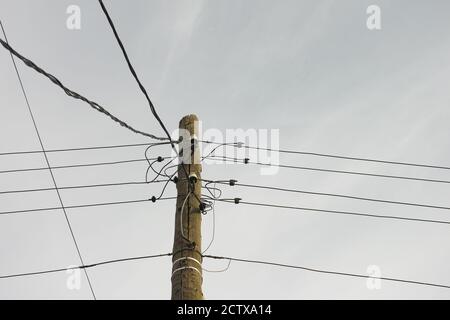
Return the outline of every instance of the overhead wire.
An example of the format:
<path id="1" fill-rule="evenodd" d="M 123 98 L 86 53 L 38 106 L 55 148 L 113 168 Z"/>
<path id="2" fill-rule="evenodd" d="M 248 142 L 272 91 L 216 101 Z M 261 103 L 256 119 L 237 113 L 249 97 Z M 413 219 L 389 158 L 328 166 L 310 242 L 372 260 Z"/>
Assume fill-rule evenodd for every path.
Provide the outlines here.
<path id="1" fill-rule="evenodd" d="M 140 80 L 130 60 L 124 45 L 117 31 L 113 21 L 107 9 L 102 0 L 98 0 L 99 3 L 103 12 L 106 17 L 109 24 L 116 40 L 119 46 L 126 61 L 128 67 L 131 73 L 139 87 L 141 91 L 144 95 L 148 103 L 151 112 L 167 136 L 175 155 L 179 156 L 179 154 L 172 139 L 170 134 L 167 129 L 157 112 L 155 107 L 148 94 L 146 89 Z M 162 168 L 160 172 L 156 172 L 153 168 L 153 163 L 148 162 L 149 167 L 146 172 L 146 181 L 148 180 L 147 177 L 150 168 L 152 170 L 157 174 L 154 179 L 158 179 L 161 175 L 161 171 L 166 169 L 167 165 L 174 161 L 172 160 Z M 158 199 L 162 197 L 168 184 L 168 181 L 164 186 L 160 195 Z M 189 193 L 188 198 L 191 193 L 196 197 L 195 193 L 192 193 L 192 187 L 188 181 Z M 183 163 L 181 163 L 182 169 L 188 178 L 189 175 L 187 173 Z M 171 181 L 175 173 L 171 176 L 165 175 Z M 153 196 L 151 201 L 155 201 L 157 198 Z M 145 153 L 146 159 L 148 147 Z M 188 216 L 189 214 L 190 208 L 188 211 Z"/>
<path id="2" fill-rule="evenodd" d="M 398 205 L 410 206 L 426 208 L 446 210 L 450 210 L 450 207 L 427 204 L 415 203 L 411 202 L 399 201 L 388 200 L 356 196 L 330 193 L 319 192 L 303 190 L 270 186 L 253 184 L 241 183 L 236 181 L 233 185 L 237 186 L 249 188 L 263 189 L 276 191 L 314 195 L 333 197 L 374 202 L 391 204 Z M 203 181 L 207 181 L 207 184 L 212 182 L 223 185 L 230 185 L 229 181 L 221 181 L 207 180 L 203 179 Z"/>
<path id="3" fill-rule="evenodd" d="M 156 175 L 151 181 L 158 179 L 161 175 L 161 172 L 176 159 L 179 158 L 175 156 L 170 158 L 169 157 L 170 161 L 163 166 L 162 167 L 158 173 L 153 167 L 154 164 L 158 162 L 162 162 L 166 160 L 166 158 L 161 156 L 159 156 L 156 158 L 149 158 L 148 155 L 148 151 L 154 146 L 151 146 L 151 145 L 146 148 L 144 152 L 144 156 L 148 163 L 148 167 L 145 174 L 145 181 L 149 181 L 148 176 L 150 168 Z M 166 179 L 170 177 L 166 175 Z"/>
<path id="4" fill-rule="evenodd" d="M 176 152 L 176 150 L 170 134 L 156 111 L 155 107 L 152 102 L 145 88 L 141 82 L 133 66 L 132 65 L 122 41 L 119 36 L 115 26 L 102 0 L 99 0 L 99 3 L 103 12 L 105 15 L 112 30 L 116 40 L 122 52 L 127 64 L 130 71 L 137 83 L 140 89 L 144 95 L 149 105 L 151 111 L 153 115 L 167 136 L 167 139 L 163 140 L 169 140 L 174 151 Z"/>
<path id="5" fill-rule="evenodd" d="M 281 209 L 288 209 L 302 211 L 311 212 L 315 212 L 328 213 L 342 215 L 355 216 L 375 218 L 386 219 L 399 220 L 419 222 L 433 223 L 438 224 L 450 224 L 450 221 L 437 220 L 406 217 L 388 215 L 374 214 L 356 212 L 324 209 L 304 207 L 292 206 L 277 204 L 268 203 L 254 202 L 243 201 L 239 198 L 235 198 L 240 200 L 237 203 L 242 204 L 256 206 L 269 207 Z M 229 203 L 236 203 L 235 199 L 215 199 L 218 201 Z"/>
<path id="6" fill-rule="evenodd" d="M 156 180 L 151 182 L 139 181 L 120 182 L 114 183 L 92 184 L 83 185 L 63 186 L 58 186 L 58 190 L 81 189 L 89 188 L 104 187 L 118 186 L 131 185 L 146 185 L 154 183 L 162 183 L 167 181 L 165 180 Z M 45 188 L 23 189 L 10 190 L 4 191 L 0 191 L 0 194 L 6 194 L 23 193 L 34 192 L 51 191 L 56 189 L 53 187 L 49 187 Z"/>
<path id="7" fill-rule="evenodd" d="M 215 151 L 219 148 L 221 147 L 232 146 L 239 148 L 242 147 L 242 144 L 237 142 L 235 143 L 217 143 L 217 146 L 212 149 L 207 155 L 201 157 L 201 162 L 204 162 L 202 161 L 210 156 L 214 155 Z"/>
<path id="8" fill-rule="evenodd" d="M 448 289 L 450 289 L 450 285 L 445 284 L 428 282 L 403 279 L 391 277 L 372 277 L 372 276 L 354 273 L 334 271 L 308 267 L 281 263 L 267 261 L 238 258 L 228 256 L 224 256 L 204 255 L 203 258 L 221 260 L 226 260 L 245 263 L 266 265 L 285 268 L 296 269 L 317 273 L 333 275 L 368 279 L 373 278 L 393 282 L 433 287 Z"/>
<path id="9" fill-rule="evenodd" d="M 24 86 L 18 69 L 14 58 L 12 50 L 10 54 L 13 65 L 17 76 L 19 81 L 20 87 L 24 97 L 28 111 L 34 127 L 41 149 L 43 152 L 44 158 L 50 174 L 53 184 L 63 212 L 69 230 L 81 264 L 84 265 L 83 258 L 78 244 L 73 230 L 57 185 L 55 177 L 51 168 L 50 162 L 46 153 L 42 137 L 41 137 L 36 121 Z M 88 274 L 86 270 L 84 270 L 85 275 L 92 295 L 94 300 L 96 300 L 96 296 L 90 279 Z M 8 41 L 4 27 L 0 20 L 0 25 L 7 45 L 8 45 Z M 0 40 L 3 44 L 3 40 Z"/>
<path id="10" fill-rule="evenodd" d="M 111 145 L 101 146 L 79 147 L 70 148 L 48 149 L 45 150 L 46 153 L 69 152 L 77 151 L 98 150 L 106 149 L 125 148 L 131 147 L 150 146 L 148 145 L 155 146 L 169 144 L 171 142 L 161 142 L 159 143 L 143 143 L 125 144 Z M 33 154 L 39 154 L 44 152 L 40 150 L 32 150 L 30 151 L 16 151 L 6 152 L 0 153 L 0 156 L 18 155 Z"/>
<path id="11" fill-rule="evenodd" d="M 222 269 L 216 270 L 207 269 L 203 267 L 202 268 L 203 271 L 210 273 L 222 273 L 228 271 L 230 267 L 232 260 L 228 260 L 228 263 L 226 267 Z"/>
<path id="12" fill-rule="evenodd" d="M 61 268 L 51 269 L 40 271 L 20 273 L 4 275 L 0 275 L 0 279 L 4 279 L 21 277 L 28 276 L 41 275 L 45 274 L 63 272 L 63 271 L 81 269 L 87 269 L 104 265 L 113 264 L 121 262 L 140 260 L 145 260 L 147 259 L 163 257 L 172 255 L 172 253 L 164 253 L 162 254 L 149 255 L 126 258 L 108 260 L 102 261 L 95 263 L 78 266 L 65 268 Z"/>
<path id="13" fill-rule="evenodd" d="M 324 153 L 311 152 L 280 149 L 267 148 L 256 146 L 251 146 L 243 144 L 235 147 L 250 149 L 261 150 L 281 153 L 290 154 L 306 155 L 322 157 L 341 159 L 348 160 L 360 161 L 398 165 L 408 166 L 437 169 L 450 170 L 450 166 L 433 165 L 427 164 L 423 164 L 408 162 L 391 161 L 387 160 L 375 159 L 359 157 L 354 157 L 341 155 L 337 155 Z M 199 140 L 199 142 L 210 144 L 224 144 L 220 143 L 206 140 Z"/>
<path id="14" fill-rule="evenodd" d="M 124 121 L 115 116 L 105 108 L 99 104 L 66 87 L 60 80 L 53 75 L 47 72 L 40 67 L 35 64 L 34 62 L 23 56 L 14 49 L 6 42 L 0 39 L 0 44 L 6 49 L 13 55 L 22 61 L 25 65 L 43 75 L 59 87 L 64 90 L 67 95 L 75 99 L 80 100 L 90 105 L 94 109 L 99 112 L 105 115 L 118 124 L 127 129 L 137 134 L 139 134 L 155 140 L 167 140 L 167 138 L 162 138 L 146 132 L 136 129 Z"/>
<path id="15" fill-rule="evenodd" d="M 68 205 L 64 206 L 64 209 L 72 209 L 103 206 L 116 205 L 136 203 L 147 202 L 151 202 L 151 199 L 146 198 L 146 199 L 127 200 L 121 201 L 103 202 L 88 204 L 72 205 Z M 51 211 L 63 209 L 62 205 L 61 207 L 51 207 L 39 208 L 19 210 L 7 211 L 0 211 L 0 215 L 5 215 L 36 212 L 47 211 Z M 176 199 L 176 197 L 165 197 L 157 200 L 172 200 Z"/>
<path id="16" fill-rule="evenodd" d="M 140 81 L 131 63 L 103 2 L 98 0 L 105 14 L 128 64 L 130 70 L 147 100 L 153 114 L 167 135 L 169 139 L 157 137 L 135 129 L 114 116 L 97 104 L 64 87 L 61 82 L 38 67 L 32 62 L 22 56 L 9 46 L 5 37 L 6 42 L 0 39 L 1 43 L 10 53 L 14 63 L 13 54 L 27 65 L 45 76 L 64 90 L 70 96 L 88 103 L 95 109 L 103 113 L 121 125 L 136 133 L 158 140 L 168 140 L 174 149 L 174 145 L 169 133 L 157 113 L 144 87 Z M 63 209 L 71 230 L 65 209 L 149 201 L 150 199 L 111 202 L 92 204 L 68 206 L 63 205 L 58 189 L 63 189 L 87 187 L 114 185 L 120 184 L 111 184 L 84 186 L 57 187 L 52 171 L 54 169 L 82 166 L 102 165 L 106 163 L 68 166 L 51 167 L 48 160 L 40 137 L 42 152 L 47 160 L 48 168 L 38 168 L 22 169 L 22 171 L 43 170 L 50 170 L 56 188 L 42 188 L 38 191 L 46 189 L 57 191 L 62 207 L 44 208 L 21 211 L 0 212 L 2 214 Z M 361 158 L 307 152 L 284 150 L 277 150 L 266 148 L 244 146 L 245 148 L 307 155 L 363 161 L 441 169 L 450 169 L 450 167 L 439 166 Z M 316 272 L 338 275 L 367 278 L 366 275 L 330 271 L 264 261 L 206 255 L 202 256 L 206 258 L 230 260 L 227 269 L 232 261 L 252 263 L 299 269 Z M 302 210 L 375 217 L 450 224 L 450 222 L 389 216 L 356 213 L 352 212 L 317 209 L 240 201 L 243 204 Z M 320 193 L 274 187 L 236 184 L 242 186 L 265 188 L 273 190 L 295 192 L 342 197 L 363 200 L 444 209 L 450 209 L 445 207 L 417 204 L 332 194 Z M 382 177 L 444 183 L 450 183 L 450 181 L 375 174 L 349 171 L 332 170 L 283 165 L 275 165 L 281 167 L 299 169 Z M 171 253 L 158 255 L 112 260 L 89 265 L 84 265 L 72 230 L 71 231 L 82 265 L 77 268 L 86 269 L 95 266 L 123 261 L 135 260 L 172 255 Z M 380 279 L 408 283 L 446 288 L 450 288 L 450 286 L 423 282 L 381 277 Z M 216 180 L 213 188 L 206 187 L 212 196 L 213 201 L 231 202 L 226 199 L 220 199 L 220 195 L 216 197 L 216 191 L 221 190 L 215 187 Z M 8 276 L 0 276 L 0 278 L 4 278 L 25 275 L 31 275 L 54 272 L 60 272 L 68 268 Z M 89 147 L 87 148 L 80 148 L 53 150 L 47 152 L 84 150 L 109 148 L 111 147 Z M 1 153 L 0 155 L 22 154 L 29 153 L 38 153 L 38 151 Z M 163 170 L 166 178 L 170 177 L 165 172 L 169 169 L 164 166 L 159 173 L 155 171 L 157 179 Z M 161 198 L 164 193 L 165 186 L 158 200 L 176 199 L 176 197 Z M 125 162 L 148 161 L 147 155 L 145 159 L 126 160 Z M 190 190 L 183 203 L 182 212 L 185 204 L 191 193 Z M 255 162 L 248 162 L 259 165 L 274 165 Z M 31 189 L 14 192 L 27 192 L 36 190 Z M 216 147 L 211 153 L 201 159 L 208 158 L 214 152 Z M 180 164 L 188 177 L 184 164 Z M 157 181 L 168 183 L 171 179 Z M 106 164 L 126 163 L 120 161 Z M 95 295 L 90 284 L 93 296 Z M 201 198 L 197 200 L 202 203 Z M 204 252 L 209 249 L 210 244 Z M 12 193 L 7 191 L 2 193 Z M 212 208 L 214 216 L 214 206 Z M 235 158 L 236 162 L 240 160 Z M 22 89 L 25 93 L 21 82 Z M 211 143 L 206 141 L 200 142 Z M 89 277 L 86 273 L 89 282 Z M 167 165 L 172 162 L 174 158 Z M 39 135 L 35 124 L 36 130 Z"/>
<path id="17" fill-rule="evenodd" d="M 52 170 L 59 169 L 77 168 L 82 167 L 91 167 L 100 166 L 115 165 L 129 163 L 140 162 L 144 162 L 148 160 L 146 159 L 131 159 L 127 160 L 122 160 L 106 162 L 100 162 L 81 164 L 64 165 L 52 166 L 51 167 Z M 23 172 L 36 171 L 48 170 L 48 167 L 37 167 L 35 168 L 30 168 L 14 169 L 4 170 L 0 171 L 0 174 L 13 173 Z"/>
<path id="18" fill-rule="evenodd" d="M 191 240 L 189 238 L 189 234 L 187 238 L 184 232 L 184 219 L 183 221 L 184 210 L 186 202 L 189 198 L 192 192 L 190 190 L 185 197 L 182 204 L 180 212 L 180 230 L 182 238 L 189 242 L 190 244 Z M 190 210 L 190 209 L 188 206 L 188 214 Z M 188 218 L 189 220 L 189 215 Z"/>
<path id="19" fill-rule="evenodd" d="M 243 159 L 232 157 L 222 157 L 208 156 L 209 159 L 221 160 L 226 162 L 241 163 L 275 167 L 293 169 L 313 171 L 321 172 L 334 173 L 354 175 L 367 176 L 381 178 L 400 179 L 405 180 L 427 182 L 449 184 L 450 182 L 449 180 L 430 179 L 424 178 L 413 177 L 393 175 L 379 174 L 363 172 L 338 170 L 320 168 L 289 165 L 281 164 L 265 163 L 257 161 L 252 161 L 247 158 Z"/>
<path id="20" fill-rule="evenodd" d="M 231 261 L 243 263 L 262 265 L 281 268 L 294 269 L 310 272 L 335 276 L 348 277 L 364 279 L 375 279 L 403 284 L 407 284 L 430 287 L 445 289 L 450 289 L 450 285 L 439 283 L 421 281 L 391 277 L 387 277 L 383 276 L 377 277 L 357 273 L 345 272 L 315 268 L 304 266 L 261 260 L 239 258 L 229 256 L 207 255 L 201 254 L 202 258 L 213 260 L 229 260 L 227 267 L 224 270 L 214 271 L 203 268 L 204 271 L 211 272 L 223 272 L 229 269 Z M 0 279 L 14 278 L 47 274 L 52 273 L 64 272 L 68 270 L 85 269 L 92 268 L 104 265 L 112 264 L 131 261 L 137 261 L 172 256 L 176 253 L 171 252 L 167 253 L 157 254 L 139 256 L 107 260 L 81 266 L 77 266 L 66 268 L 57 268 L 31 272 L 18 273 L 14 274 L 0 275 Z"/>
<path id="21" fill-rule="evenodd" d="M 216 196 L 216 190 L 220 190 L 214 187 L 216 186 L 214 185 L 212 190 L 215 190 L 212 192 L 206 185 L 206 187 L 209 192 L 214 198 L 212 205 L 212 217 L 213 223 L 212 234 L 211 239 L 205 250 L 202 251 L 202 254 L 205 254 L 210 248 L 214 242 L 215 238 L 216 226 L 215 205 L 215 201 L 217 197 L 220 197 L 221 194 L 218 196 Z M 225 270 L 225 271 L 228 270 L 229 266 L 228 264 L 228 266 Z"/>
<path id="22" fill-rule="evenodd" d="M 159 196 L 155 199 L 157 200 L 161 199 L 163 196 L 170 181 L 174 182 L 173 177 L 173 175 L 167 179 L 161 191 Z M 156 179 L 155 181 L 157 181 Z"/>

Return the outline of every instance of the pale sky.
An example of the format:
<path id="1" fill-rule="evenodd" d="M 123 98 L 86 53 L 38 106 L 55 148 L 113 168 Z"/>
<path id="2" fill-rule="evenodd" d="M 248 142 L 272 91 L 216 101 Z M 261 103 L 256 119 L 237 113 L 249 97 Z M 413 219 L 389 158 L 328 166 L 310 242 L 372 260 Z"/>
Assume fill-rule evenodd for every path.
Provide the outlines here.
<path id="1" fill-rule="evenodd" d="M 183 115 L 194 113 L 202 120 L 204 129 L 280 129 L 280 148 L 342 155 L 450 166 L 450 32 L 450 3 L 445 0 L 424 1 L 240 0 L 121 1 L 104 0 L 133 63 L 167 127 L 173 131 Z M 278 262 L 328 270 L 366 274 L 368 266 L 378 266 L 383 276 L 450 285 L 450 228 L 446 225 L 355 217 L 217 203 L 216 208 L 216 236 L 209 254 Z M 97 102 L 136 128 L 163 136 L 127 66 L 97 1 L 79 0 L 0 0 L 0 16 L 12 47 L 60 79 L 68 87 Z M 365 280 L 233 262 L 226 273 L 204 273 L 203 291 L 206 299 L 450 299 L 450 290 L 382 281 L 379 289 L 369 290 Z M 172 250 L 175 202 L 160 202 L 73 209 L 67 211 L 85 263 L 140 255 L 166 253 Z M 17 60 L 19 69 L 46 149 L 146 142 L 150 141 L 126 130 L 83 103 L 71 98 L 46 79 Z M 240 182 L 392 200 L 450 206 L 450 185 L 284 169 L 272 176 L 262 176 L 258 167 L 204 165 L 203 176 L 209 179 L 236 179 Z M 66 267 L 80 263 L 62 211 L 61 210 L 0 216 L 0 275 Z M 98 299 L 170 299 L 171 258 L 162 258 L 101 266 L 87 270 Z M 0 48 L 0 152 L 38 150 L 39 144 L 7 50 Z M 448 221 L 448 211 L 249 189 L 224 187 L 224 197 L 238 197 L 251 201 Z M 0 279 L 0 299 L 91 299 L 87 282 L 83 277 L 80 290 L 69 290 L 66 285 L 67 273 Z M 450 180 L 449 171 L 283 154 L 279 162 L 286 164 Z M 55 170 L 58 186 L 144 180 L 145 162 L 112 166 Z M 116 187 L 60 191 L 65 205 L 140 199 L 159 194 L 161 185 Z M 49 154 L 52 166 L 141 158 L 145 149 L 136 148 Z M 55 191 L 0 195 L 0 211 L 59 206 Z M 48 171 L 0 174 L 0 190 L 53 187 Z M 42 155 L 0 156 L 0 170 L 46 166 Z M 381 30 L 368 31 L 366 8 L 373 3 L 381 8 Z M 67 7 L 74 4 L 81 8 L 81 30 L 70 30 L 66 27 Z M 203 221 L 204 247 L 212 235 L 212 215 L 206 215 Z M 226 261 L 205 261 L 205 268 L 216 270 L 226 266 Z M 168 155 L 170 148 L 162 146 L 151 155 Z M 175 195 L 175 186 L 170 184 L 167 195 Z"/>

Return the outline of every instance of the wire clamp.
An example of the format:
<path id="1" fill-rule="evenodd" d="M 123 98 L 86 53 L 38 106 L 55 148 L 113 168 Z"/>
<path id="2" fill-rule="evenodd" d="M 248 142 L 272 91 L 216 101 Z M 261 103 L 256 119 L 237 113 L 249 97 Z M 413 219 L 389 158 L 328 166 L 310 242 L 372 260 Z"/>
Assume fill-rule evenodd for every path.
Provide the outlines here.
<path id="1" fill-rule="evenodd" d="M 195 173 L 191 173 L 189 176 L 189 181 L 191 184 L 195 184 L 198 180 L 198 178 L 196 174 Z"/>

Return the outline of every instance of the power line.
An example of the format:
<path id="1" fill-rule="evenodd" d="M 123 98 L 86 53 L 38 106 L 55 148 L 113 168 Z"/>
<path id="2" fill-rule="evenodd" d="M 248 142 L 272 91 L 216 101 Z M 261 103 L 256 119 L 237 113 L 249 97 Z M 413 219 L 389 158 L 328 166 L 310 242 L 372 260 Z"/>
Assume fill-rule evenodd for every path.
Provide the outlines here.
<path id="1" fill-rule="evenodd" d="M 411 166 L 418 167 L 439 169 L 450 170 L 450 166 L 442 166 L 436 165 L 422 164 L 407 162 L 402 162 L 374 159 L 367 158 L 338 155 L 312 152 L 300 151 L 286 150 L 278 149 L 264 148 L 257 146 L 238 145 L 234 145 L 230 144 L 236 148 L 242 148 L 260 150 L 276 152 L 288 154 L 308 155 L 313 156 L 332 158 L 348 160 L 362 161 L 369 162 L 397 165 Z M 220 143 L 205 140 L 200 140 L 200 142 L 211 144 L 222 144 Z"/>
<path id="2" fill-rule="evenodd" d="M 173 142 L 170 134 L 158 114 L 145 88 L 141 82 L 129 58 L 125 48 L 120 38 L 113 22 L 102 0 L 98 0 L 102 10 L 106 17 L 117 42 L 122 52 L 127 64 L 130 71 L 147 101 L 150 109 L 153 115 L 156 119 L 167 136 L 167 137 L 171 144 L 171 146 L 176 155 L 178 153 Z M 181 167 L 187 177 L 186 169 L 182 163 Z M 189 190 L 192 187 L 189 185 Z M 150 162 L 148 166 L 151 166 Z M 194 192 L 194 196 L 196 196 Z"/>
<path id="3" fill-rule="evenodd" d="M 372 278 L 382 280 L 417 285 L 450 289 L 450 285 L 420 281 L 403 279 L 390 277 L 372 277 L 368 275 L 353 273 L 327 270 L 295 265 L 258 260 L 246 259 L 225 256 L 209 255 L 202 255 L 202 258 L 218 260 L 226 260 L 245 263 L 266 265 L 284 268 L 297 269 L 317 273 L 349 277 L 368 279 Z M 160 254 L 139 256 L 133 257 L 107 260 L 87 265 L 65 268 L 58 268 L 32 272 L 20 273 L 5 275 L 0 275 L 0 279 L 15 278 L 19 277 L 39 275 L 62 272 L 67 270 L 86 269 L 109 264 L 113 264 L 123 262 L 144 260 L 163 257 L 168 257 L 173 255 L 173 252 Z"/>
<path id="4" fill-rule="evenodd" d="M 129 163 L 140 162 L 144 162 L 148 160 L 146 159 L 130 159 L 128 160 L 123 160 L 108 162 L 101 162 L 82 164 L 65 165 L 55 166 L 49 167 L 52 169 L 59 169 L 76 168 L 83 167 L 102 166 L 113 165 Z M 35 168 L 28 168 L 16 169 L 6 170 L 0 171 L 0 174 L 9 173 L 25 172 L 34 171 L 48 170 L 50 168 L 46 167 L 39 167 Z"/>
<path id="5" fill-rule="evenodd" d="M 280 263 L 257 260 L 244 259 L 224 256 L 204 255 L 203 254 L 203 258 L 206 258 L 222 260 L 228 260 L 238 262 L 242 262 L 246 263 L 267 265 L 285 268 L 298 269 L 318 273 L 334 275 L 341 276 L 361 278 L 367 279 L 371 278 L 388 281 L 395 282 L 426 286 L 450 289 L 450 286 L 442 284 L 436 283 L 426 282 L 396 278 L 388 277 L 371 277 L 367 275 L 353 273 L 334 271 L 313 268 L 302 266 L 293 265 Z"/>
<path id="6" fill-rule="evenodd" d="M 423 222 L 443 224 L 450 224 L 450 221 L 435 220 L 414 218 L 386 215 L 381 215 L 364 213 L 345 211 L 332 210 L 324 209 L 313 208 L 292 206 L 283 205 L 266 203 L 254 202 L 248 202 L 239 200 L 238 204 L 243 204 L 256 206 L 269 207 L 282 209 L 286 209 L 315 212 L 328 213 L 343 215 L 357 216 L 366 217 L 387 219 L 391 219 L 408 221 Z M 229 199 L 215 199 L 218 201 L 229 203 L 236 203 L 235 200 Z"/>
<path id="7" fill-rule="evenodd" d="M 216 144 L 219 146 L 217 148 L 221 146 L 232 146 L 236 148 L 240 148 L 241 147 L 249 149 L 253 149 L 271 151 L 275 152 L 296 154 L 309 155 L 313 155 L 336 158 L 365 161 L 393 164 L 412 166 L 429 168 L 444 169 L 450 169 L 450 167 L 430 165 L 412 163 L 402 162 L 396 162 L 392 161 L 352 157 L 335 155 L 307 152 L 266 148 L 247 146 L 244 145 L 240 146 L 234 143 L 219 143 L 203 140 L 198 141 L 211 144 Z M 118 148 L 133 147 L 155 145 L 169 144 L 171 142 L 164 142 L 160 143 L 140 143 L 130 144 L 114 145 L 104 146 L 84 147 L 61 149 L 52 149 L 46 150 L 47 153 L 75 151 L 90 150 L 105 149 Z M 0 153 L 0 156 L 5 155 L 13 155 L 43 153 L 39 150 L 34 150 L 32 151 L 19 151 Z"/>
<path id="8" fill-rule="evenodd" d="M 173 149 L 176 153 L 176 150 L 172 141 L 170 134 L 166 128 L 164 124 L 157 113 L 155 108 L 145 88 L 139 79 L 133 67 L 123 44 L 117 32 L 113 22 L 105 6 L 101 0 L 99 2 L 103 12 L 104 13 L 113 32 L 115 37 L 127 63 L 129 69 L 143 94 L 144 94 L 149 106 L 152 113 L 162 128 L 166 135 L 167 135 L 168 139 L 163 140 L 169 140 Z"/>
<path id="9" fill-rule="evenodd" d="M 46 211 L 50 211 L 64 209 L 73 209 L 80 208 L 93 207 L 113 205 L 128 204 L 135 203 L 148 202 L 152 199 L 139 199 L 137 200 L 130 200 L 110 202 L 106 202 L 87 204 L 75 205 L 71 205 L 62 207 L 51 207 L 41 208 L 29 209 L 21 210 L 7 211 L 0 212 L 0 215 L 5 215 L 23 213 L 37 212 Z M 173 200 L 177 197 L 166 197 L 164 198 L 160 198 L 157 200 Z"/>
<path id="10" fill-rule="evenodd" d="M 133 147 L 146 146 L 152 145 L 152 146 L 169 144 L 169 142 L 163 142 L 159 143 L 140 143 L 130 144 L 112 145 L 104 146 L 82 147 L 75 148 L 55 149 L 49 149 L 45 151 L 46 153 L 65 152 L 77 151 L 92 150 L 110 149 L 119 148 Z M 34 154 L 39 154 L 43 152 L 44 151 L 38 150 L 33 150 L 31 151 L 16 151 L 0 153 L 0 156 L 9 155 L 13 155 Z"/>
<path id="11" fill-rule="evenodd" d="M 90 100 L 76 92 L 69 89 L 61 83 L 62 82 L 53 75 L 47 72 L 38 66 L 32 61 L 23 56 L 14 49 L 6 42 L 1 39 L 0 38 L 0 42 L 4 48 L 8 50 L 10 54 L 15 56 L 23 62 L 27 66 L 33 69 L 46 77 L 52 82 L 62 89 L 63 89 L 67 96 L 83 101 L 88 104 L 94 109 L 107 116 L 114 121 L 122 126 L 135 133 L 157 140 L 167 140 L 166 138 L 162 138 L 136 129 L 131 126 L 125 122 L 121 120 L 112 114 L 102 106 L 95 102 Z"/>
<path id="12" fill-rule="evenodd" d="M 74 267 L 64 268 L 50 269 L 41 271 L 21 273 L 5 275 L 0 275 L 0 279 L 14 278 L 19 277 L 38 275 L 61 272 L 69 270 L 82 269 L 86 269 L 95 267 L 103 265 L 111 264 L 128 261 L 140 260 L 170 256 L 173 254 L 171 253 L 165 253 L 163 254 L 150 255 L 127 258 L 116 259 L 103 261 L 91 264 Z"/>
<path id="13" fill-rule="evenodd" d="M 244 187 L 251 188 L 264 189 L 285 192 L 306 194 L 315 195 L 334 197 L 375 202 L 392 204 L 418 207 L 447 210 L 450 210 L 450 207 L 424 204 L 387 200 L 371 198 L 354 196 L 348 195 L 329 193 L 317 192 L 301 190 L 269 186 L 261 185 L 249 184 L 234 182 L 234 185 Z M 201 179 L 204 181 L 213 183 L 217 183 L 223 185 L 230 185 L 230 182 L 209 180 Z"/>
<path id="14" fill-rule="evenodd" d="M 147 182 L 143 182 L 145 181 L 139 182 L 119 182 L 115 183 L 95 184 L 84 185 L 66 186 L 58 187 L 59 190 L 82 189 L 86 188 L 107 187 L 113 186 L 136 185 L 147 185 L 153 183 L 160 183 L 168 181 L 166 180 L 153 180 L 155 181 Z M 14 190 L 0 191 L 0 194 L 10 194 L 19 193 L 38 192 L 55 190 L 55 188 L 36 188 L 32 189 L 26 189 Z"/>
<path id="15" fill-rule="evenodd" d="M 62 200 L 50 163 L 47 154 L 46 154 L 42 138 L 39 132 L 38 127 L 27 96 L 25 89 L 13 56 L 13 52 L 10 53 L 13 65 L 17 75 L 19 82 L 32 122 L 42 150 L 54 187 L 62 209 L 71 235 L 79 258 L 82 265 L 84 265 L 83 259 L 77 242 L 71 225 Z M 93 297 L 96 301 L 96 297 L 88 274 L 85 269 L 85 275 L 87 279 Z M 0 20 L 1 28 L 6 41 L 8 42 L 6 34 L 3 25 Z"/>
<path id="16" fill-rule="evenodd" d="M 448 184 L 450 183 L 448 180 L 444 180 L 421 178 L 404 176 L 392 175 L 378 174 L 362 172 L 354 171 L 348 171 L 338 170 L 319 168 L 290 165 L 279 164 L 265 163 L 243 159 L 228 157 L 211 156 L 207 158 L 237 163 L 245 163 L 264 166 L 270 166 L 283 168 L 312 171 L 334 173 L 366 176 L 382 178 L 398 179 L 414 181 L 428 182 Z"/>

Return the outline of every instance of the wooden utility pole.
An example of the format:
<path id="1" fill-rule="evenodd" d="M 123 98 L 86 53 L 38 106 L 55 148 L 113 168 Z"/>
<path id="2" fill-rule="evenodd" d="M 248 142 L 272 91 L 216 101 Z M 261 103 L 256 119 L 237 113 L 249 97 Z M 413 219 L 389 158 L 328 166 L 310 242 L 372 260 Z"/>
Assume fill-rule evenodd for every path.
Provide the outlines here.
<path id="1" fill-rule="evenodd" d="M 189 115 L 182 118 L 179 124 L 180 134 L 180 162 L 178 166 L 177 197 L 175 223 L 175 230 L 172 261 L 173 262 L 172 273 L 172 300 L 198 300 L 203 299 L 202 284 L 201 226 L 202 217 L 200 200 L 201 198 L 201 172 L 200 153 L 197 142 L 198 132 L 198 119 L 196 115 Z"/>

